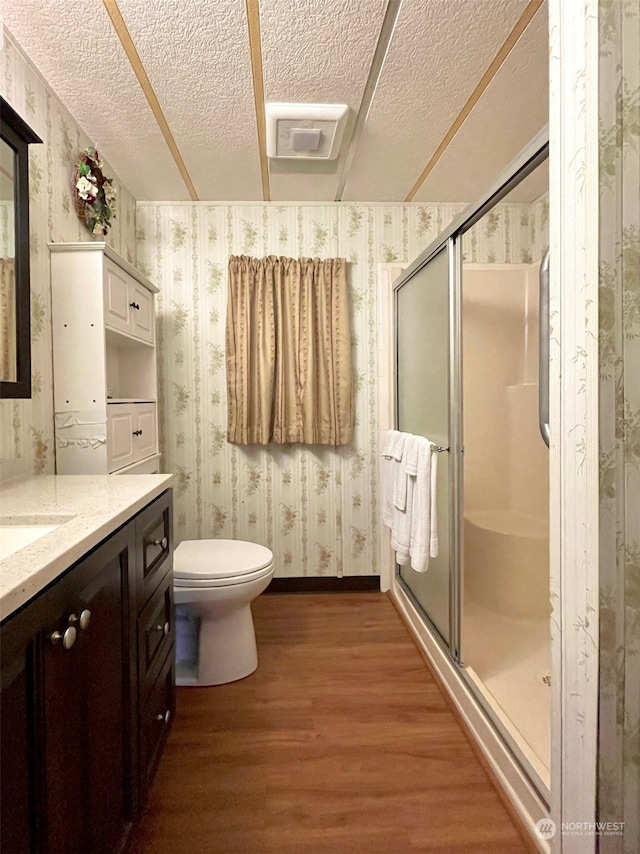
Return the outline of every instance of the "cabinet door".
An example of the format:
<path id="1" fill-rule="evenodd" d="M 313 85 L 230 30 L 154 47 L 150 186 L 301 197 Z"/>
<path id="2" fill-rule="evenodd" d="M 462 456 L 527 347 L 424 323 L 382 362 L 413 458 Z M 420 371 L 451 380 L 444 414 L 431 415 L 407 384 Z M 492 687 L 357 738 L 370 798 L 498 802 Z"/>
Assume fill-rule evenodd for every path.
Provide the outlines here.
<path id="1" fill-rule="evenodd" d="M 108 464 L 109 472 L 114 472 L 145 458 L 157 453 L 156 403 L 135 404 L 110 404 L 107 409 Z"/>
<path id="2" fill-rule="evenodd" d="M 132 635 L 129 594 L 133 578 L 133 525 L 129 525 L 113 536 L 72 570 L 55 589 L 56 616 L 51 618 L 42 633 L 44 738 L 46 749 L 44 760 L 45 824 L 43 850 L 51 852 L 90 852 L 94 854 L 111 854 L 119 850 L 131 809 L 131 748 L 124 723 L 129 720 L 132 685 L 132 665 L 129 639 Z M 76 630 L 75 642 L 67 649 L 54 633 L 64 634 L 71 624 Z M 81 627 L 88 613 L 90 617 L 85 629 Z"/>
<path id="3" fill-rule="evenodd" d="M 131 309 L 131 334 L 144 341 L 151 343 L 154 341 L 154 320 L 153 295 L 144 286 L 134 280 L 130 280 L 129 291 L 129 302 Z"/>
<path id="4" fill-rule="evenodd" d="M 148 792 L 164 746 L 175 712 L 175 663 L 174 646 L 172 645 L 159 673 L 153 688 L 145 704 L 141 706 L 140 717 L 140 801 L 142 806 Z"/>
<path id="5" fill-rule="evenodd" d="M 156 404 L 135 404 L 135 429 L 138 435 L 134 437 L 135 460 L 139 460 L 156 453 L 157 449 L 156 420 Z"/>
<path id="6" fill-rule="evenodd" d="M 130 277 L 116 265 L 105 258 L 104 267 L 104 302 L 105 326 L 127 333 L 131 333 L 131 311 L 129 293 L 129 285 Z"/>
<path id="7" fill-rule="evenodd" d="M 11 854 L 25 854 L 36 849 L 36 826 L 37 817 L 34 800 L 31 796 L 33 788 L 33 725 L 31 679 L 32 645 L 16 623 L 21 624 L 22 620 L 18 619 L 2 629 L 1 711 L 0 726 L 1 753 L 0 772 L 1 783 L 0 792 L 0 849 Z"/>
<path id="8" fill-rule="evenodd" d="M 137 461 L 135 439 L 140 438 L 133 433 L 138 429 L 135 425 L 134 407 L 130 405 L 113 404 L 107 407 L 107 426 L 108 468 L 110 473 Z"/>

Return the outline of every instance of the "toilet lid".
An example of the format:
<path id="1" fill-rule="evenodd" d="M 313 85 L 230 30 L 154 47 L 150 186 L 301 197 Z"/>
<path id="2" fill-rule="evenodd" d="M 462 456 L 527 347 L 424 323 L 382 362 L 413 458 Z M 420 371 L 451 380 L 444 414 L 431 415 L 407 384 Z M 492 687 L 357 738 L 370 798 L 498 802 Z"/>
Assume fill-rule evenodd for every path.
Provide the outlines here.
<path id="1" fill-rule="evenodd" d="M 190 540 L 181 542 L 174 551 L 174 578 L 184 580 L 191 579 L 198 580 L 228 578 L 236 577 L 252 573 L 269 566 L 273 560 L 273 553 L 267 548 L 258 544 L 244 541 L 220 539 L 210 539 L 206 540 Z"/>

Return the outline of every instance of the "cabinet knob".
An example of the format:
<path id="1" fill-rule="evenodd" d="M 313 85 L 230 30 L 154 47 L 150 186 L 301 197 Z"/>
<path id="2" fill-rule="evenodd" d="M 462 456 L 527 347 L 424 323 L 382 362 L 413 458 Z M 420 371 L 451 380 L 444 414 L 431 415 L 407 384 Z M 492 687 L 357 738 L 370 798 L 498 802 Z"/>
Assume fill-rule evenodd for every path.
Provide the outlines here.
<path id="1" fill-rule="evenodd" d="M 170 710 L 167 710 L 164 714 L 159 713 L 154 716 L 154 720 L 168 724 L 171 716 Z"/>
<path id="2" fill-rule="evenodd" d="M 131 307 L 137 310 L 141 309 L 140 308 L 139 304 L 135 303 L 136 302 L 132 302 L 128 305 Z"/>
<path id="3" fill-rule="evenodd" d="M 86 630 L 90 623 L 91 617 L 91 613 L 89 609 L 85 609 L 81 612 L 79 617 L 75 614 L 71 614 L 69 618 L 69 626 L 78 626 L 82 630 Z"/>
<path id="4" fill-rule="evenodd" d="M 138 429 L 140 430 L 133 431 L 132 435 L 137 436 L 143 435 L 142 434 L 142 429 Z"/>
<path id="5" fill-rule="evenodd" d="M 163 548 L 161 549 L 166 549 L 168 545 L 168 541 L 167 537 L 164 537 L 160 540 L 153 540 L 152 545 L 156 546 L 160 546 Z"/>
<path id="6" fill-rule="evenodd" d="M 77 634 L 75 627 L 70 626 L 63 633 L 59 631 L 54 631 L 49 637 L 49 638 L 54 646 L 60 642 L 65 650 L 69 650 L 75 643 Z"/>
<path id="7" fill-rule="evenodd" d="M 156 626 L 156 631 L 161 632 L 165 637 L 169 635 L 170 631 L 170 624 L 168 621 L 163 624 Z"/>

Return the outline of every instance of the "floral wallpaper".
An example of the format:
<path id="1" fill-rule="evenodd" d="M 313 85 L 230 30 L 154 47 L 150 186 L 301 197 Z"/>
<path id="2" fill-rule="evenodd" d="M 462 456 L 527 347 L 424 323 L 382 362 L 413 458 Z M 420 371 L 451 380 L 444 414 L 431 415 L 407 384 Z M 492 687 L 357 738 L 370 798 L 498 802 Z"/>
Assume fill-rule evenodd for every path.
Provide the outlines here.
<path id="1" fill-rule="evenodd" d="M 600 682 L 598 820 L 624 822 L 624 836 L 601 836 L 600 852 L 622 854 L 636 852 L 640 833 L 640 627 L 640 190 L 640 0 L 600 0 L 600 260 L 599 314 L 600 382 Z"/>
<path id="2" fill-rule="evenodd" d="M 177 539 L 208 537 L 247 538 L 264 544 L 274 550 L 277 576 L 337 576 L 378 574 L 377 383 L 377 263 L 397 261 L 407 263 L 416 258 L 465 206 L 448 204 L 324 204 L 144 204 L 137 205 L 137 265 L 159 286 L 160 432 L 164 471 L 176 472 L 175 515 Z M 226 444 L 225 329 L 227 266 L 229 254 L 346 257 L 351 298 L 356 425 L 353 444 L 340 449 L 299 446 L 240 447 Z M 501 205 L 490 230 L 477 235 L 469 251 L 474 260 L 505 263 L 531 260 L 535 222 L 541 223 L 542 209 L 526 204 Z"/>
<path id="3" fill-rule="evenodd" d="M 98 141 L 88 139 L 5 30 L 3 47 L 0 53 L 0 92 L 43 140 L 43 144 L 30 146 L 30 215 L 32 400 L 0 400 L 0 463 L 2 477 L 24 474 L 54 473 L 53 398 L 50 280 L 48 242 L 94 240 L 78 218 L 72 205 L 71 182 L 73 164 L 81 150 Z M 135 261 L 135 200 L 106 163 L 105 172 L 113 176 L 118 195 L 116 205 L 117 217 L 107 238 L 112 247 L 131 262 Z"/>

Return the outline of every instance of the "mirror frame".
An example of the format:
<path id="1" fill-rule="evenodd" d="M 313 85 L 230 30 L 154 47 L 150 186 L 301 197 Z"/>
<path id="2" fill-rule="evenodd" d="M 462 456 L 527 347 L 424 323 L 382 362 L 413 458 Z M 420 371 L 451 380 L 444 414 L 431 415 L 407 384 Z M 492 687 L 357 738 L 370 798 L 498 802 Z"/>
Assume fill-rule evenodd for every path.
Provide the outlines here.
<path id="1" fill-rule="evenodd" d="M 15 251 L 16 323 L 16 381 L 0 380 L 0 399 L 31 398 L 31 347 L 30 324 L 30 269 L 29 246 L 29 205 L 28 150 L 29 144 L 43 142 L 40 138 L 11 106 L 0 95 L 0 106 L 1 116 L 0 137 L 16 152 L 14 181 Z"/>

